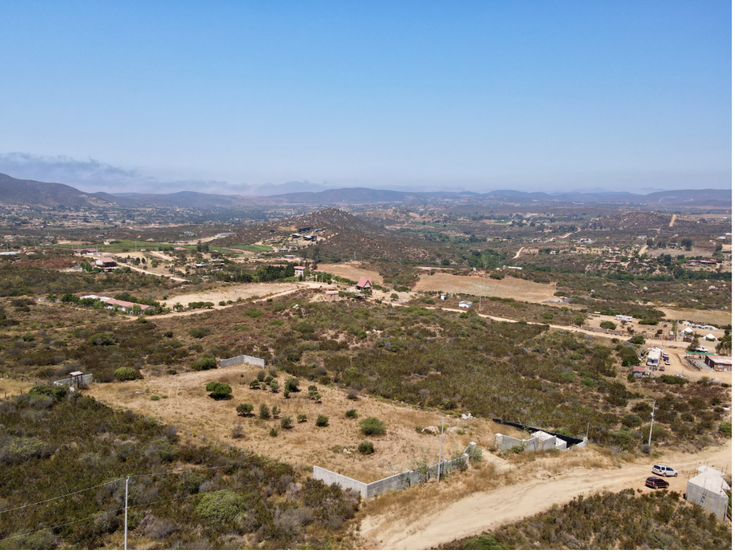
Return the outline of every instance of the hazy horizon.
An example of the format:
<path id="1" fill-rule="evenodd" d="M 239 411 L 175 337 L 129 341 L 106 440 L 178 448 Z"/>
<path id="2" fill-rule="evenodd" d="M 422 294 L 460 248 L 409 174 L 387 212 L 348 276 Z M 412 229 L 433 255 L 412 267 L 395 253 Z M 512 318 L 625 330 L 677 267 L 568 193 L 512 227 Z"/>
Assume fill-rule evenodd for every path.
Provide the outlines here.
<path id="1" fill-rule="evenodd" d="M 187 191 L 239 195 L 255 195 L 359 187 L 408 191 L 488 191 L 507 189 L 552 193 L 591 189 L 643 193 L 651 191 L 732 187 L 731 4 L 722 0 L 707 2 L 681 1 L 588 3 L 414 2 L 361 5 L 321 2 L 178 4 L 2 3 L 0 15 L 13 23 L 0 38 L 5 76 L 0 101 L 13 108 L 0 111 L 0 172 L 19 178 L 64 183 L 85 191 L 160 193 Z"/>

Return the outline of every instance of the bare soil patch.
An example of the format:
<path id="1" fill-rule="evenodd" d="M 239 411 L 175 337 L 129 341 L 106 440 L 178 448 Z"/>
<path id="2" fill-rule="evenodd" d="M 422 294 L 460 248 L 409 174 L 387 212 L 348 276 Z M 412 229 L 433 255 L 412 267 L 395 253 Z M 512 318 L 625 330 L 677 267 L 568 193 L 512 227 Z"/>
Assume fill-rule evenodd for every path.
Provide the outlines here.
<path id="1" fill-rule="evenodd" d="M 306 469 L 317 465 L 365 482 L 371 482 L 418 466 L 419 462 L 436 463 L 439 455 L 439 435 L 418 434 L 416 427 L 441 426 L 441 414 L 419 410 L 385 401 L 362 396 L 357 401 L 349 400 L 343 391 L 317 385 L 322 398 L 321 405 L 308 399 L 307 389 L 311 382 L 301 380 L 299 393 L 292 393 L 290 398 L 264 390 L 250 390 L 249 383 L 256 377 L 257 369 L 242 365 L 209 371 L 160 376 L 126 383 L 93 384 L 90 389 L 90 394 L 113 405 L 146 414 L 210 440 L 254 451 Z M 464 450 L 470 440 L 486 447 L 492 443 L 496 432 L 511 433 L 511 428 L 482 419 L 465 420 L 446 418 L 443 457 L 449 459 L 454 451 Z M 281 408 L 281 416 L 291 415 L 295 426 L 289 430 L 281 429 L 279 420 L 258 420 L 257 415 L 260 403 Z M 386 423 L 387 431 L 384 436 L 363 436 L 359 430 L 359 419 L 375 416 Z M 211 381 L 227 382 L 233 389 L 232 400 L 216 401 L 208 397 L 204 387 Z M 253 404 L 255 417 L 239 417 L 234 407 L 243 402 Z M 368 456 L 360 455 L 355 448 L 365 439 L 375 444 L 375 453 Z M 315 421 L 320 413 L 330 418 L 328 427 L 316 428 Z M 231 436 L 232 428 L 241 424 L 244 436 L 236 439 Z M 357 409 L 358 419 L 346 418 L 345 411 Z M 298 414 L 307 414 L 308 421 L 300 424 L 295 421 Z M 287 378 L 281 373 L 279 379 L 281 391 Z M 274 438 L 269 435 L 271 428 L 277 429 L 278 435 Z M 156 401 L 150 399 L 153 394 L 161 398 Z"/>
<path id="2" fill-rule="evenodd" d="M 320 263 L 318 266 L 319 270 L 322 270 L 340 277 L 346 278 L 350 280 L 357 281 L 362 277 L 370 278 L 374 284 L 382 285 L 383 281 L 382 276 L 376 271 L 371 269 L 363 268 L 359 262 L 349 262 L 351 263 L 328 264 Z"/>
<path id="3" fill-rule="evenodd" d="M 185 306 L 191 302 L 211 302 L 215 304 L 214 308 L 218 308 L 219 301 L 236 301 L 241 298 L 246 299 L 253 297 L 261 297 L 279 293 L 293 291 L 298 289 L 312 287 L 310 284 L 293 282 L 291 283 L 259 283 L 237 284 L 225 284 L 220 287 L 173 296 L 169 296 L 166 304 L 170 306 L 178 302 Z"/>
<path id="4" fill-rule="evenodd" d="M 433 275 L 421 274 L 419 281 L 413 290 L 422 292 L 429 291 L 441 291 L 451 293 L 462 293 L 480 296 L 492 296 L 513 298 L 517 300 L 535 303 L 545 302 L 556 299 L 554 295 L 557 287 L 553 284 L 543 284 L 517 278 L 507 277 L 501 280 L 497 280 L 475 276 L 457 276 L 438 272 Z"/>

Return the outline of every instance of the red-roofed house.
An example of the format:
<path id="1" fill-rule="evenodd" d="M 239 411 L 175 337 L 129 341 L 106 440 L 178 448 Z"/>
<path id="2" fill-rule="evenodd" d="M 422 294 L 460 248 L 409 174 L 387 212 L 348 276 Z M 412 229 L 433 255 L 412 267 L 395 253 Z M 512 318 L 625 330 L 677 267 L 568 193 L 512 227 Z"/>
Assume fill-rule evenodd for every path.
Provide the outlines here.
<path id="1" fill-rule="evenodd" d="M 117 262 L 113 259 L 109 257 L 103 257 L 96 260 L 95 263 L 97 267 L 102 268 L 113 268 L 117 266 Z"/>
<path id="2" fill-rule="evenodd" d="M 647 375 L 647 368 L 642 366 L 634 366 L 632 372 L 635 377 L 639 377 L 639 378 Z"/>
<path id="3" fill-rule="evenodd" d="M 360 278 L 356 286 L 357 290 L 362 290 L 366 289 L 371 290 L 373 289 L 373 285 L 371 280 L 372 279 L 363 277 L 361 278 Z"/>

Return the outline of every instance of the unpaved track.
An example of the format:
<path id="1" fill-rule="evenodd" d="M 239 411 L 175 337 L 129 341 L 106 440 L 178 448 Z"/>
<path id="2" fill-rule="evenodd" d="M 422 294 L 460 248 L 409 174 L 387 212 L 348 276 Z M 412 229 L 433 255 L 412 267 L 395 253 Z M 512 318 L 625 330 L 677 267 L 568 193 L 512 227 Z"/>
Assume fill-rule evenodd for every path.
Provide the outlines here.
<path id="1" fill-rule="evenodd" d="M 503 524 L 542 512 L 557 504 L 561 505 L 580 495 L 604 490 L 617 491 L 627 488 L 645 489 L 643 484 L 646 478 L 651 475 L 650 468 L 654 459 L 642 459 L 634 464 L 626 464 L 621 469 L 607 470 L 577 468 L 551 479 L 532 479 L 520 484 L 504 487 L 490 492 L 476 493 L 449 505 L 439 513 L 433 513 L 408 524 L 389 515 L 366 518 L 361 524 L 361 536 L 382 549 L 428 549 L 453 540 L 470 536 L 494 529 Z M 687 475 L 682 472 L 690 472 L 703 463 L 731 473 L 732 445 L 730 440 L 726 445 L 718 449 L 712 449 L 696 454 L 663 454 L 659 461 L 673 466 L 683 473 L 681 477 L 669 479 L 672 489 L 680 492 L 686 488 Z"/>
<path id="2" fill-rule="evenodd" d="M 513 258 L 514 259 L 515 259 L 519 258 L 521 254 L 524 249 L 522 246 L 516 253 Z"/>
<path id="3" fill-rule="evenodd" d="M 673 214 L 671 220 L 669 224 L 669 227 L 673 227 L 677 218 L 678 215 L 677 214 Z"/>

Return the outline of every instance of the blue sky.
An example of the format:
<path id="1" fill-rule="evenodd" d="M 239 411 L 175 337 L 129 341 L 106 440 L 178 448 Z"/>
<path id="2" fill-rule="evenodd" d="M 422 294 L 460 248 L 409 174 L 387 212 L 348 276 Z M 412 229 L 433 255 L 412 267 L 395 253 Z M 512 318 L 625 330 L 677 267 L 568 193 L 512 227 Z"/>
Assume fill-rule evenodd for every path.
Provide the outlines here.
<path id="1" fill-rule="evenodd" d="M 87 190 L 139 191 L 191 189 L 235 193 L 269 190 L 285 182 L 302 181 L 304 186 L 486 191 L 506 188 L 546 191 L 595 188 L 629 190 L 731 187 L 731 6 L 729 1 L 595 1 L 548 0 L 334 2 L 330 1 L 190 2 L 1 2 L 0 117 L 0 171 L 18 177 L 62 181 Z"/>

